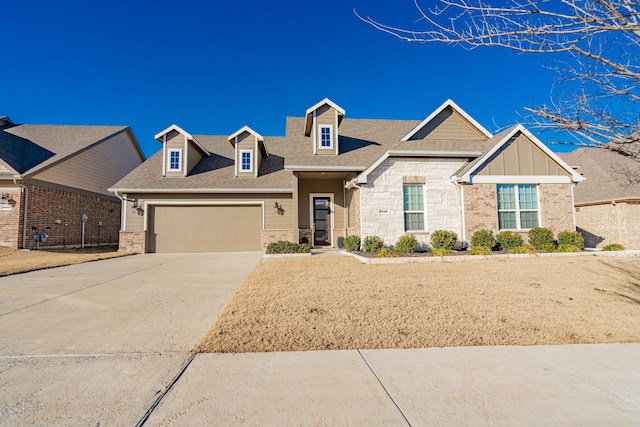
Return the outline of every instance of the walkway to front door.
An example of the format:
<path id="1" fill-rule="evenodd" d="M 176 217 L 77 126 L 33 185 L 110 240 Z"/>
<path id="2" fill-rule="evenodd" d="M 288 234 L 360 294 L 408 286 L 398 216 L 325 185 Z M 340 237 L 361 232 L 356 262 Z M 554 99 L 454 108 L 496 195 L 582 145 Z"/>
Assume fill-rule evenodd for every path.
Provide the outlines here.
<path id="1" fill-rule="evenodd" d="M 314 235 L 313 242 L 314 246 L 324 246 L 331 245 L 331 238 L 330 234 L 331 226 L 330 203 L 330 197 L 313 197 L 313 207 Z"/>

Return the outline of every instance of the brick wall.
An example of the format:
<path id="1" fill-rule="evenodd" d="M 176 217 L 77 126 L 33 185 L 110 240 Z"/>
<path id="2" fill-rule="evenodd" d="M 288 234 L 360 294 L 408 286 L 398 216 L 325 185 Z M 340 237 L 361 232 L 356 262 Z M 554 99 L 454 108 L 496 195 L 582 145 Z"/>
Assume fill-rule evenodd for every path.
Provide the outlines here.
<path id="1" fill-rule="evenodd" d="M 549 228 L 556 234 L 562 231 L 575 230 L 572 197 L 572 184 L 541 184 L 538 186 L 540 205 L 540 215 L 541 221 L 540 226 Z M 499 232 L 497 205 L 496 184 L 475 184 L 464 186 L 467 238 L 469 242 L 474 232 L 481 229 L 489 229 L 495 233 Z M 522 232 L 523 241 L 527 242 L 527 232 Z"/>
<path id="2" fill-rule="evenodd" d="M 22 222 L 22 213 L 21 208 L 22 192 L 21 188 L 6 189 L 1 191 L 0 192 L 9 194 L 9 200 L 5 203 L 4 203 L 0 212 L 0 245 L 7 246 L 15 248 L 19 247 L 22 230 L 21 226 Z"/>
<path id="3" fill-rule="evenodd" d="M 583 236 L 587 247 L 600 248 L 613 243 L 617 243 L 622 245 L 628 249 L 640 249 L 640 204 L 619 202 L 614 204 L 610 203 L 588 206 L 581 206 L 576 209 L 576 217 L 577 227 Z"/>
<path id="4" fill-rule="evenodd" d="M 82 223 L 79 216 L 84 213 L 88 215 L 88 219 L 85 224 L 85 245 L 106 244 L 118 244 L 120 225 L 120 202 L 91 196 L 34 185 L 28 185 L 27 232 L 27 239 L 25 247 L 34 247 L 35 243 L 33 239 L 35 232 L 32 227 L 37 227 L 38 231 L 43 229 L 48 236 L 46 243 L 40 243 L 40 247 L 57 246 L 76 246 L 82 243 Z M 20 241 L 23 233 L 19 231 Z"/>
<path id="5" fill-rule="evenodd" d="M 293 230 L 262 230 L 262 241 L 263 249 L 266 249 L 268 245 L 272 243 L 276 243 L 279 241 L 286 241 L 293 242 Z"/>
<path id="6" fill-rule="evenodd" d="M 119 251 L 126 252 L 145 253 L 145 232 L 141 231 L 122 231 L 122 229 L 119 233 Z"/>

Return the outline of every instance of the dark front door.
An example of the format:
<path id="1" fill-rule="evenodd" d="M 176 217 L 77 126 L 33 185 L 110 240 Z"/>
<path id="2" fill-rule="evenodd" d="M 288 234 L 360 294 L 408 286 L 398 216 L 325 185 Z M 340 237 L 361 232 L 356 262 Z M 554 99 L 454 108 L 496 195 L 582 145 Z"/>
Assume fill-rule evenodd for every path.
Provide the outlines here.
<path id="1" fill-rule="evenodd" d="M 314 215 L 313 219 L 315 232 L 314 233 L 314 246 L 329 245 L 331 244 L 330 232 L 331 228 L 330 201 L 329 197 L 313 197 L 313 209 Z"/>

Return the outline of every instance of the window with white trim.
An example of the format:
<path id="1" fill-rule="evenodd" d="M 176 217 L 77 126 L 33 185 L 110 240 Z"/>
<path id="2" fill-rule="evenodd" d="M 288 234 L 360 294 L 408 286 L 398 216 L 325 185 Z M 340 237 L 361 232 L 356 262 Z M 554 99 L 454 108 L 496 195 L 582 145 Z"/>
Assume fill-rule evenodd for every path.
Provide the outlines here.
<path id="1" fill-rule="evenodd" d="M 182 150 L 176 149 L 170 149 L 168 153 L 168 170 L 171 171 L 181 171 L 181 165 L 182 163 L 181 158 Z"/>
<path id="2" fill-rule="evenodd" d="M 252 151 L 248 150 L 247 151 L 243 150 L 241 151 L 240 152 L 240 170 L 244 172 L 251 172 L 253 168 L 252 167 Z"/>
<path id="3" fill-rule="evenodd" d="M 517 230 L 534 228 L 539 226 L 539 214 L 537 184 L 497 184 L 497 193 L 499 229 L 513 229 Z"/>
<path id="4" fill-rule="evenodd" d="M 404 217 L 405 231 L 425 231 L 424 197 L 424 185 L 420 184 L 404 184 L 403 187 L 404 211 Z"/>
<path id="5" fill-rule="evenodd" d="M 333 134 L 331 125 L 320 125 L 319 130 L 320 148 L 329 149 L 333 147 Z"/>

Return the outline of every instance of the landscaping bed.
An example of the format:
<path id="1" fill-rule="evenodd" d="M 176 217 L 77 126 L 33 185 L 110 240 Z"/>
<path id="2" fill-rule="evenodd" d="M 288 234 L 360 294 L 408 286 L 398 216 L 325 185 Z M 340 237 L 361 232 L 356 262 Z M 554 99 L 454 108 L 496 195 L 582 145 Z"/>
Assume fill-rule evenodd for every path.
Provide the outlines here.
<path id="1" fill-rule="evenodd" d="M 542 257 L 470 260 L 463 263 L 425 263 L 366 265 L 351 257 L 311 258 L 290 260 L 277 260 L 259 264 L 237 291 L 196 349 L 200 352 L 247 352 L 369 348 L 412 348 L 452 346 L 640 342 L 640 261 L 636 258 L 567 257 Z"/>
<path id="2" fill-rule="evenodd" d="M 4 247 L 0 247 L 0 276 L 5 276 L 13 274 L 86 262 L 130 255 L 133 253 L 123 252 L 117 252 L 118 247 L 114 245 L 103 245 L 94 247 L 58 249 L 20 250 Z"/>

